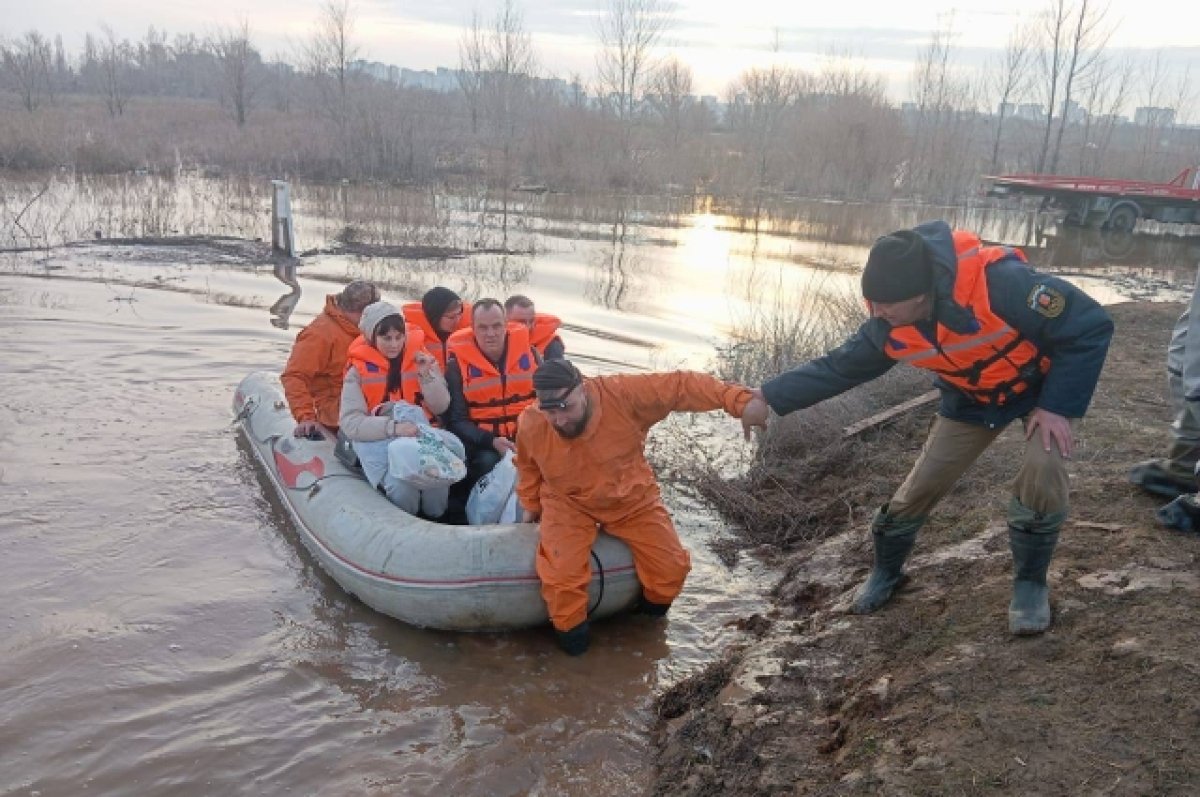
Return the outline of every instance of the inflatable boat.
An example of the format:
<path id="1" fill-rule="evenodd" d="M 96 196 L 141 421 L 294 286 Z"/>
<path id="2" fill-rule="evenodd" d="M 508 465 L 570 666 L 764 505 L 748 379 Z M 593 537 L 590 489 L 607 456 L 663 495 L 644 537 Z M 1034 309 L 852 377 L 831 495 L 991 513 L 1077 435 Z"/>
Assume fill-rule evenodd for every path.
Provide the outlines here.
<path id="1" fill-rule="evenodd" d="M 393 505 L 355 470 L 345 466 L 335 453 L 335 440 L 298 438 L 293 435 L 294 424 L 277 375 L 258 371 L 246 377 L 237 388 L 233 402 L 236 425 L 254 459 L 294 523 L 301 541 L 320 565 L 343 589 L 375 610 L 415 626 L 462 631 L 493 631 L 535 626 L 549 621 L 534 564 L 539 532 L 535 524 L 505 524 L 481 526 L 445 525 L 411 516 Z M 628 546 L 615 538 L 600 532 L 593 549 L 589 608 L 592 619 L 607 616 L 632 606 L 641 592 Z"/>

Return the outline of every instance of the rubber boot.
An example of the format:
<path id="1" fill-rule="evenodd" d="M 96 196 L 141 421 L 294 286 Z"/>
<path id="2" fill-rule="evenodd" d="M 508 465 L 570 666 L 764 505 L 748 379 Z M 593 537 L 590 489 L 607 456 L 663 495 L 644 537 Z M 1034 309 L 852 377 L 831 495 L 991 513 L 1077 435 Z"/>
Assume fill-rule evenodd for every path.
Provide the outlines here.
<path id="1" fill-rule="evenodd" d="M 1181 463 L 1170 458 L 1150 460 L 1139 463 L 1131 468 L 1127 479 L 1147 492 L 1164 498 L 1173 499 L 1183 494 L 1195 492 L 1197 488 L 1197 481 L 1193 474 L 1193 469 L 1187 466 L 1186 462 Z"/>
<path id="2" fill-rule="evenodd" d="M 1156 512 L 1156 519 L 1165 526 L 1180 531 L 1191 533 L 1200 532 L 1200 497 L 1196 494 L 1186 494 L 1178 497 L 1169 503 L 1159 508 Z"/>
<path id="3" fill-rule="evenodd" d="M 872 524 L 874 551 L 874 565 L 869 577 L 856 594 L 850 610 L 856 614 L 872 613 L 884 605 L 892 596 L 895 590 L 906 578 L 903 572 L 903 565 L 915 542 L 917 532 L 925 521 L 924 517 L 902 519 L 888 516 L 886 504 L 876 514 Z"/>
<path id="4" fill-rule="evenodd" d="M 1044 632 L 1050 626 L 1051 612 L 1046 574 L 1059 538 L 1059 530 L 1065 518 L 1066 512 L 1046 513 L 1035 513 L 1014 497 L 1010 503 L 1009 536 L 1013 562 L 1013 591 L 1009 609 L 1009 631 L 1016 635 L 1035 635 Z"/>
<path id="5" fill-rule="evenodd" d="M 570 656 L 580 656 L 588 650 L 590 642 L 590 633 L 589 624 L 586 620 L 578 625 L 566 631 L 556 631 L 557 639 L 560 648 Z"/>
<path id="6" fill-rule="evenodd" d="M 672 603 L 657 603 L 649 601 L 644 594 L 641 594 L 633 611 L 636 614 L 641 614 L 653 617 L 664 617 L 668 612 Z"/>

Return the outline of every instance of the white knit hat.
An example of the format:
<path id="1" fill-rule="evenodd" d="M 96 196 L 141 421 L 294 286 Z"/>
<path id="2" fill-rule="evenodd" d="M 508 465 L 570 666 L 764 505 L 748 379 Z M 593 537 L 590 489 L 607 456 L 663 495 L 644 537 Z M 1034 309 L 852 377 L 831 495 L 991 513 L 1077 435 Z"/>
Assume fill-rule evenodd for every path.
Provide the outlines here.
<path id="1" fill-rule="evenodd" d="M 385 301 L 378 301 L 368 305 L 363 309 L 359 323 L 359 328 L 367 342 L 374 345 L 374 338 L 376 327 L 386 318 L 393 315 L 401 315 L 400 311 L 393 305 Z"/>

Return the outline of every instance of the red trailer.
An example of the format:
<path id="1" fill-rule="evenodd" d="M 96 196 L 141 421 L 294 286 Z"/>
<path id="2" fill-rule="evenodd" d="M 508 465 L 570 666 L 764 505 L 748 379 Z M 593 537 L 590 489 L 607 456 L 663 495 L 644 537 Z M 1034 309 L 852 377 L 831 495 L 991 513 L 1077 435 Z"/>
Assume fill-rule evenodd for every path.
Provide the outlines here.
<path id="1" fill-rule="evenodd" d="M 1063 211 L 1065 224 L 1125 231 L 1132 230 L 1139 219 L 1151 219 L 1166 223 L 1200 224 L 1200 167 L 1186 169 L 1168 183 L 1161 183 L 1093 177 L 1076 177 L 1034 174 L 1023 174 L 983 177 L 991 183 L 988 196 L 1030 195 L 1043 197 L 1042 209 Z"/>

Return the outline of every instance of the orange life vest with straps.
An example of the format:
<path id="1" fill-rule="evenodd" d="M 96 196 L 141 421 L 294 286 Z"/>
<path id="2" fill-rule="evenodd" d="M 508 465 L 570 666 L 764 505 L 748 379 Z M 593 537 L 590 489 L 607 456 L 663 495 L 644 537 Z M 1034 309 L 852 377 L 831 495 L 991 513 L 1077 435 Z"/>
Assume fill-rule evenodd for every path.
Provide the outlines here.
<path id="1" fill-rule="evenodd" d="M 517 428 L 517 419 L 523 409 L 534 401 L 533 374 L 539 364 L 529 341 L 529 329 L 522 324 L 508 323 L 507 328 L 506 354 L 503 373 L 480 351 L 472 329 L 456 331 L 450 338 L 450 347 L 459 368 L 464 396 L 466 400 L 471 421 L 495 435 L 514 439 Z"/>
<path id="2" fill-rule="evenodd" d="M 421 407 L 430 421 L 436 425 L 437 419 L 424 405 L 415 359 L 416 353 L 424 348 L 423 334 L 421 330 L 411 325 L 406 325 L 406 338 L 401 360 L 401 373 L 400 388 L 385 396 L 389 366 L 389 362 L 379 350 L 367 342 L 361 335 L 352 342 L 348 351 L 348 368 L 357 369 L 360 383 L 368 408 L 372 412 L 384 402 L 401 400 Z"/>
<path id="3" fill-rule="evenodd" d="M 936 325 L 936 343 L 932 342 L 913 325 L 892 328 L 885 345 L 885 353 L 892 359 L 934 372 L 946 383 L 981 403 L 1003 405 L 1038 383 L 1049 369 L 1050 361 L 1033 343 L 992 312 L 989 300 L 986 269 L 990 264 L 1014 255 L 1025 262 L 1025 255 L 1016 248 L 981 245 L 980 239 L 973 233 L 957 230 L 952 234 L 958 263 L 952 300 L 960 306 L 971 310 L 978 325 L 977 330 L 958 334 L 940 324 Z"/>
<path id="4" fill-rule="evenodd" d="M 420 302 L 405 303 L 401 308 L 406 324 L 419 328 L 423 334 L 424 346 L 427 352 L 438 361 L 439 366 L 444 374 L 449 352 L 449 339 L 443 341 L 436 333 L 426 316 Z M 471 328 L 471 305 L 464 301 L 462 315 L 456 328 L 455 332 Z"/>
<path id="5" fill-rule="evenodd" d="M 531 345 L 538 350 L 539 354 L 545 356 L 547 346 L 558 337 L 557 333 L 563 322 L 556 316 L 536 312 L 534 319 L 533 327 L 529 334 Z"/>

